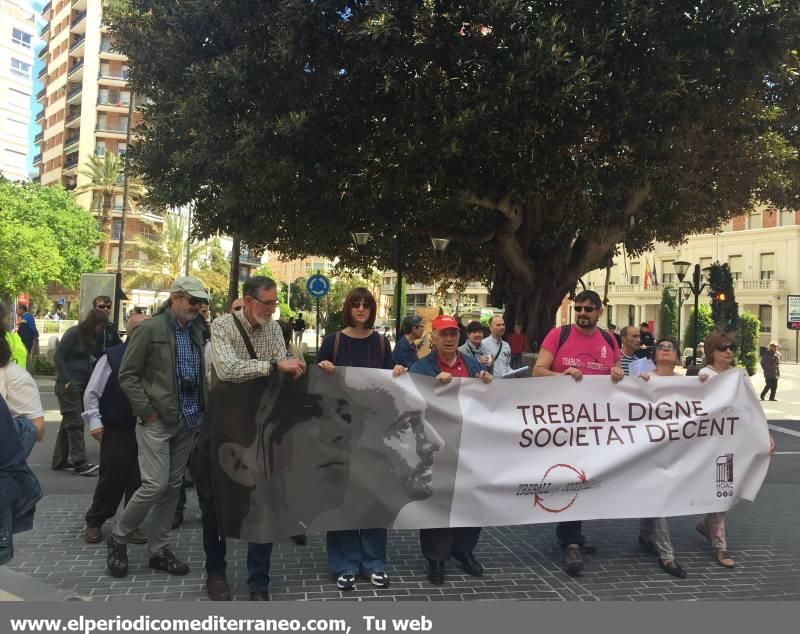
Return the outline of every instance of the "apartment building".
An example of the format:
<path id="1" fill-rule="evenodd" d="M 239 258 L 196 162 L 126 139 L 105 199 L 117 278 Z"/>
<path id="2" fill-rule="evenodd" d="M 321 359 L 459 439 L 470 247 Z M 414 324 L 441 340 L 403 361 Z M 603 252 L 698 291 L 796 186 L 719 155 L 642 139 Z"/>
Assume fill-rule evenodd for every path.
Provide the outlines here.
<path id="1" fill-rule="evenodd" d="M 609 303 L 604 322 L 610 321 L 620 326 L 652 321 L 658 334 L 662 290 L 664 284 L 678 285 L 678 280 L 674 266 L 674 261 L 686 261 L 693 265 L 685 277 L 689 280 L 695 263 L 705 268 L 716 262 L 729 264 L 734 278 L 734 290 L 740 313 L 746 311 L 757 315 L 761 323 L 760 344 L 764 346 L 773 340 L 780 342 L 785 360 L 796 360 L 795 333 L 786 327 L 787 295 L 800 293 L 800 211 L 778 211 L 764 207 L 748 215 L 740 216 L 722 226 L 718 232 L 690 236 L 684 244 L 674 247 L 658 243 L 652 251 L 639 257 L 621 254 L 610 271 L 609 284 Z M 583 282 L 603 296 L 606 279 L 605 270 L 596 270 L 585 276 Z M 694 300 L 691 295 L 681 310 L 681 331 L 685 329 Z M 658 284 L 648 283 L 646 288 L 644 277 L 648 266 L 656 270 Z M 706 290 L 700 295 L 700 303 L 707 304 L 711 301 Z M 570 312 L 564 316 L 567 323 L 573 320 Z"/>
<path id="2" fill-rule="evenodd" d="M 38 55 L 46 63 L 40 77 L 44 87 L 37 96 L 42 107 L 36 116 L 36 122 L 41 124 L 43 130 L 37 138 L 41 150 L 34 160 L 42 185 L 62 185 L 70 191 L 83 186 L 91 180 L 81 173 L 92 155 L 101 157 L 110 152 L 122 157 L 127 149 L 130 129 L 140 121 L 127 83 L 128 69 L 126 57 L 115 51 L 107 26 L 103 22 L 103 0 L 54 0 L 43 7 L 42 16 L 46 22 L 40 34 L 45 43 Z M 138 240 L 152 236 L 164 225 L 161 217 L 136 208 L 129 203 L 129 213 L 126 225 L 124 269 L 133 270 L 144 256 L 137 248 Z M 123 190 L 121 181 L 114 194 L 111 246 L 107 268 L 116 271 L 122 222 Z M 86 191 L 76 196 L 78 203 L 89 210 L 98 207 L 97 192 Z"/>
<path id="3" fill-rule="evenodd" d="M 283 259 L 279 253 L 273 252 L 269 252 L 268 262 L 276 280 L 285 283 L 290 283 L 302 277 L 307 277 L 317 273 L 318 271 L 327 276 L 334 266 L 334 262 L 319 256 L 312 256 L 304 258 L 292 259 Z"/>
<path id="4" fill-rule="evenodd" d="M 0 0 L 0 173 L 9 180 L 28 180 L 29 143 L 28 139 L 31 116 L 31 100 L 33 88 L 34 49 L 36 42 L 36 15 L 28 0 Z"/>

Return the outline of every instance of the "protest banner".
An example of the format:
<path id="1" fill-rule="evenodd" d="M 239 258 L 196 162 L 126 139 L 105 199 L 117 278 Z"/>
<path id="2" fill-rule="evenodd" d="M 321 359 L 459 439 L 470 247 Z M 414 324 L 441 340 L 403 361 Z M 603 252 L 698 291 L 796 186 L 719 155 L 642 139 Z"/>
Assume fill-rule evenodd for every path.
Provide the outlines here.
<path id="1" fill-rule="evenodd" d="M 585 519 L 674 516 L 728 510 L 741 499 L 754 500 L 765 476 L 770 458 L 766 419 L 745 372 L 732 370 L 702 383 L 696 378 L 651 376 L 650 381 L 628 377 L 615 386 L 608 377 L 584 377 L 578 384 L 570 377 L 533 378 L 484 384 L 477 380 L 455 380 L 447 386 L 417 374 L 392 379 L 390 371 L 339 367 L 331 377 L 313 366 L 301 380 L 277 377 L 215 387 L 209 398 L 208 416 L 215 491 L 223 534 L 263 543 L 308 530 L 384 527 L 410 529 L 455 526 L 514 525 Z"/>

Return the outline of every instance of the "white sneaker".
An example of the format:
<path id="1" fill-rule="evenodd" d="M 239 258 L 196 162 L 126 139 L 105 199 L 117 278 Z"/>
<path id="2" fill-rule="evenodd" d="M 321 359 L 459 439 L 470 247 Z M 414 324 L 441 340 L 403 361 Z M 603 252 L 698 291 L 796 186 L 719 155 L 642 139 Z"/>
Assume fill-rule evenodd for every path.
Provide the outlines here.
<path id="1" fill-rule="evenodd" d="M 381 588 L 385 588 L 389 587 L 390 581 L 388 575 L 384 572 L 375 572 L 371 573 L 369 579 L 372 585 Z"/>
<path id="2" fill-rule="evenodd" d="M 339 590 L 346 591 L 355 590 L 355 583 L 356 579 L 354 575 L 340 575 L 337 579 L 336 585 Z"/>

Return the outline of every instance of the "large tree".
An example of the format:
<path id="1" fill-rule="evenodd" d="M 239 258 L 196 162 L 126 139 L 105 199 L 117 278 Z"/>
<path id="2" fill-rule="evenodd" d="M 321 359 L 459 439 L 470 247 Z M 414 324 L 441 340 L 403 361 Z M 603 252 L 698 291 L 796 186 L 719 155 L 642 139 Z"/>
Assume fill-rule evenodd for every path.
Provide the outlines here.
<path id="1" fill-rule="evenodd" d="M 91 214 L 76 204 L 72 195 L 61 187 L 45 187 L 32 183 L 13 183 L 0 177 L 0 295 L 10 295 L 22 291 L 34 291 L 45 288 L 49 282 L 57 282 L 68 288 L 78 288 L 81 273 L 101 270 L 101 261 L 93 253 L 100 236 L 94 219 Z"/>
<path id="2" fill-rule="evenodd" d="M 395 245 L 400 243 L 409 280 L 430 281 L 438 273 L 453 278 L 480 278 L 491 284 L 493 304 L 505 306 L 507 324 L 520 323 L 530 338 L 541 340 L 559 305 L 583 273 L 609 264 L 620 242 L 633 254 L 648 248 L 655 238 L 676 243 L 689 233 L 707 230 L 762 200 L 791 205 L 796 175 L 798 49 L 800 45 L 800 0 L 516 0 L 315 0 L 119 0 L 111 18 L 117 45 L 129 56 L 133 88 L 149 99 L 132 156 L 153 197 L 170 205 L 193 201 L 199 233 L 234 233 L 250 244 L 275 248 L 288 258 L 310 253 L 339 258 L 345 266 L 395 268 Z M 428 236 L 453 239 L 445 255 L 434 258 Z M 349 231 L 370 231 L 372 240 L 359 251 L 350 242 Z"/>

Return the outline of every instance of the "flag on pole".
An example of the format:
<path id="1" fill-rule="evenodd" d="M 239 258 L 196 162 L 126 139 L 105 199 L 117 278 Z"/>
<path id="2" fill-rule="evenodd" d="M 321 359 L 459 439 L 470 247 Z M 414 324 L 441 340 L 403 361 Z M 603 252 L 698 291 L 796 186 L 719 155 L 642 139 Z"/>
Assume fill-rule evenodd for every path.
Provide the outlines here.
<path id="1" fill-rule="evenodd" d="M 649 262 L 645 257 L 645 269 L 643 279 L 644 290 L 649 287 L 651 272 Z"/>
<path id="2" fill-rule="evenodd" d="M 657 274 L 656 263 L 654 258 L 654 260 L 652 270 L 652 278 L 653 284 L 657 286 L 659 284 Z"/>

